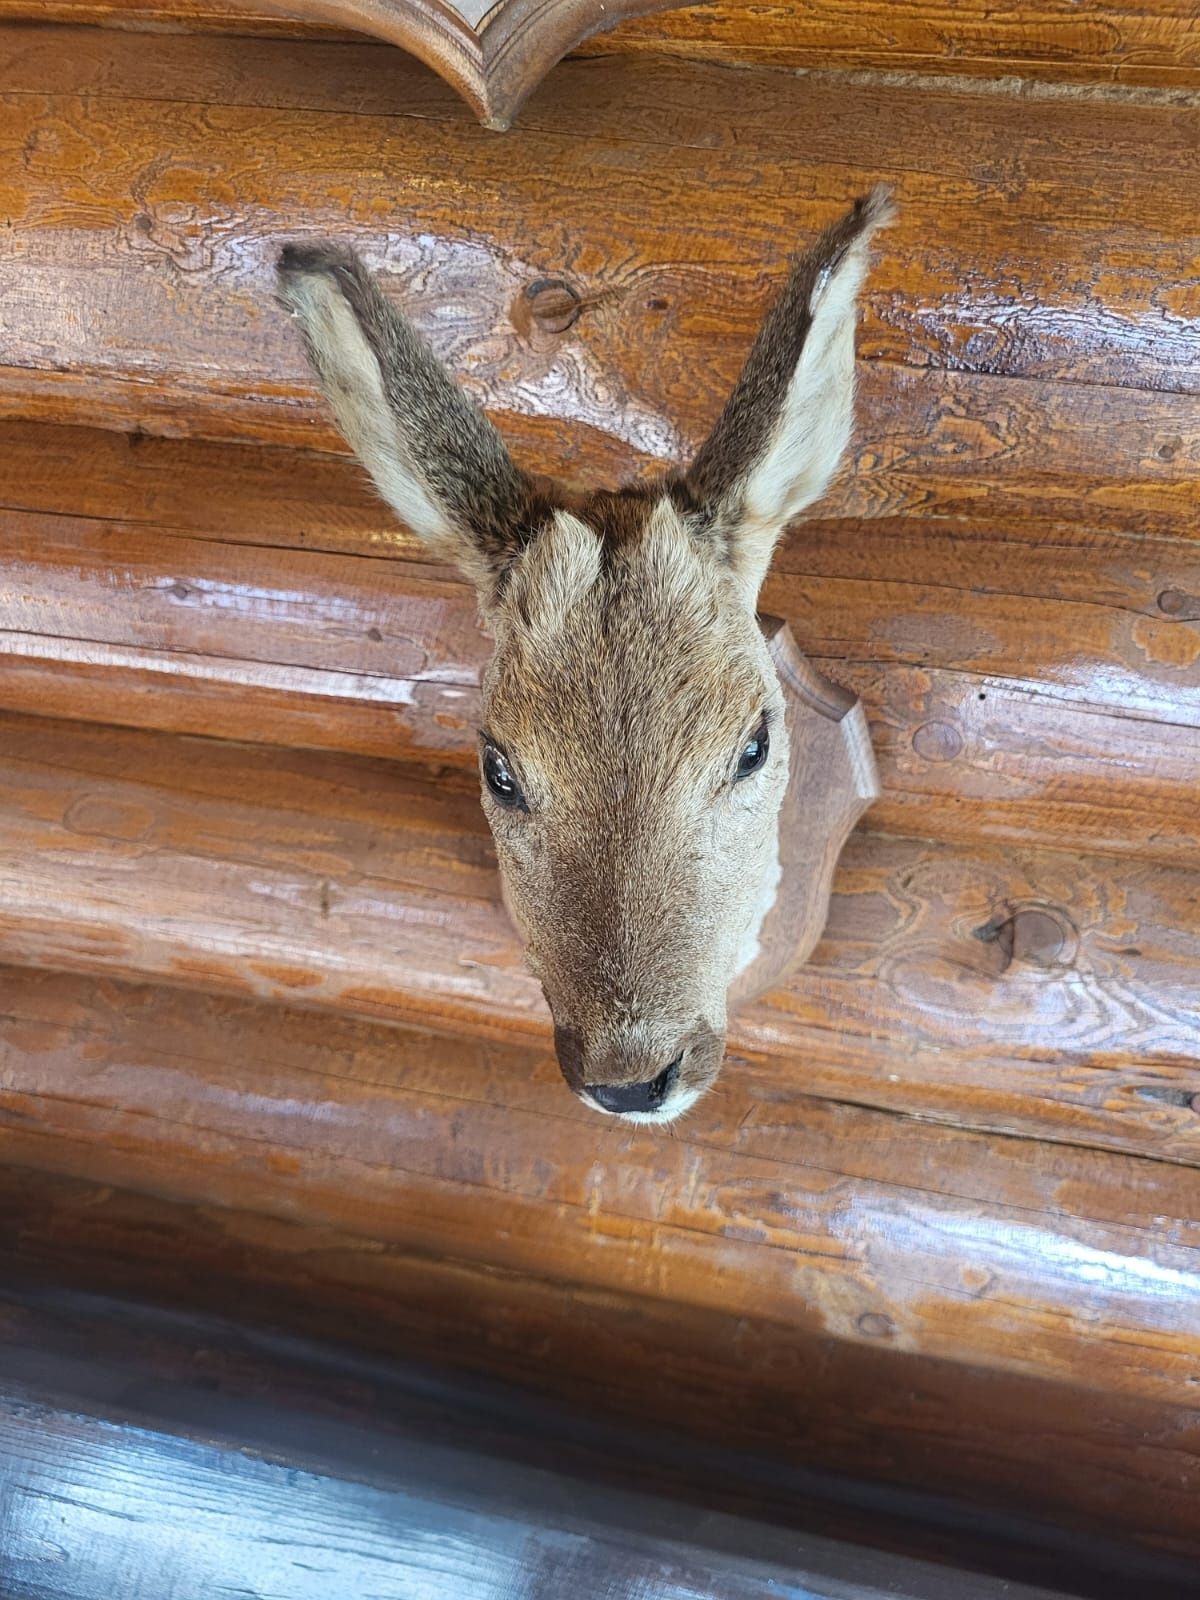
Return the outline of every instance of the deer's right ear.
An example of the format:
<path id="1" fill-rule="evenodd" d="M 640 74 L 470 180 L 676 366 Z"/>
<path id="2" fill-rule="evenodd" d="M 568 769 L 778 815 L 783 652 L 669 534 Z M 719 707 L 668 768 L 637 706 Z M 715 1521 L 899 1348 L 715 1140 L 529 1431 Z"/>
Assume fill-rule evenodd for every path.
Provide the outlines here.
<path id="1" fill-rule="evenodd" d="M 384 498 L 409 528 L 440 557 L 459 567 L 474 582 L 486 606 L 504 569 L 528 542 L 546 513 L 529 479 L 513 463 L 501 439 L 483 413 L 447 373 L 420 332 L 387 300 L 361 261 L 349 251 L 333 246 L 288 246 L 278 264 L 280 299 L 297 321 L 318 380 L 340 428 Z"/>
<path id="2" fill-rule="evenodd" d="M 794 259 L 784 290 L 764 322 L 741 375 L 711 434 L 686 474 L 685 483 L 711 542 L 752 600 L 756 596 L 782 528 L 825 491 L 850 438 L 853 411 L 856 298 L 867 268 L 871 237 L 892 216 L 889 195 L 881 186 L 860 199 L 847 214 L 827 228 L 808 251 Z"/>

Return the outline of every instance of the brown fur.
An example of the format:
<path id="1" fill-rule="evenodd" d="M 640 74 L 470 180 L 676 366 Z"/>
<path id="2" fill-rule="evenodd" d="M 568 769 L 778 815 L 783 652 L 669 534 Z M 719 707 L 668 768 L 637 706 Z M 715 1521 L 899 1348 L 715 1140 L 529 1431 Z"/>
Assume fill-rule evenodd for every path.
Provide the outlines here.
<path id="1" fill-rule="evenodd" d="M 340 422 L 384 494 L 435 548 L 471 576 L 497 647 L 485 677 L 481 749 L 500 751 L 525 802 L 511 809 L 482 789 L 508 899 L 554 1014 L 559 1058 L 569 1086 L 595 1105 L 605 1099 L 643 1121 L 676 1116 L 713 1082 L 724 1051 L 726 989 L 748 959 L 777 869 L 777 826 L 788 758 L 782 694 L 756 623 L 754 599 L 784 521 L 823 490 L 846 440 L 852 403 L 854 302 L 871 233 L 887 216 L 886 196 L 875 190 L 797 259 L 712 435 L 688 471 L 655 484 L 569 497 L 537 483 L 514 466 L 489 422 L 450 381 L 424 341 L 388 302 L 358 260 L 343 251 L 293 247 L 280 259 L 281 297 L 298 319 L 311 359 Z M 772 748 L 760 771 L 736 782 L 738 759 L 766 718 Z"/>

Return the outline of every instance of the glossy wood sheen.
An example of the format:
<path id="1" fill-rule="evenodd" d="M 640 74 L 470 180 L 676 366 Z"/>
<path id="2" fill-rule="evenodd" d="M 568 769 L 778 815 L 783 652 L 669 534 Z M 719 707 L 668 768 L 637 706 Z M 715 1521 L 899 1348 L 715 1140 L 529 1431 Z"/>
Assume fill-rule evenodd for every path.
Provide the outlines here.
<path id="1" fill-rule="evenodd" d="M 557 1069 L 546 1052 L 454 1042 L 274 1007 L 56 976 L 9 972 L 0 977 L 0 1141 L 5 1275 L 32 1268 L 81 1287 L 117 1287 L 299 1324 L 366 1347 L 491 1373 L 604 1415 L 683 1427 L 695 1436 L 872 1477 L 1139 1536 L 1168 1549 L 1200 1551 L 1191 1484 L 1196 1470 L 1197 1174 L 1171 1164 L 943 1129 L 730 1076 L 670 1139 L 606 1122 L 550 1092 Z M 1053 1443 L 1055 1474 L 1033 1471 Z M 121 1194 L 121 1184 L 170 1201 Z"/>
<path id="2" fill-rule="evenodd" d="M 1189 87 L 1200 81 L 1200 45 L 1189 0 L 1124 0 L 1081 7 L 1069 0 L 1041 0 L 1033 5 L 998 7 L 985 0 L 966 0 L 952 7 L 937 3 L 898 4 L 885 0 L 780 0 L 769 6 L 738 0 L 718 0 L 712 4 L 682 8 L 661 16 L 623 23 L 587 42 L 584 53 L 667 50 L 675 55 L 794 67 L 1030 78 L 1060 82 L 1144 84 Z M 313 7 L 229 0 L 0 0 L 0 18 L 102 24 L 118 27 L 290 34 L 313 37 L 336 31 L 312 19 Z"/>
<path id="3" fill-rule="evenodd" d="M 501 905 L 492 856 L 475 793 L 401 774 L 388 764 L 13 718 L 0 723 L 0 955 L 11 961 L 212 988 L 491 1037 L 545 1040 L 549 1020 Z M 841 860 L 826 938 L 797 977 L 739 1017 L 733 1047 L 774 1063 L 767 1078 L 788 1091 L 827 1094 L 961 1123 L 1136 1150 L 1194 1163 L 1199 1155 L 1196 967 L 1200 884 L 1196 875 L 1141 862 L 855 835 Z"/>
<path id="4" fill-rule="evenodd" d="M 579 61 L 559 70 L 528 109 L 519 146 L 490 140 L 396 53 L 373 47 L 297 47 L 287 42 L 85 35 L 69 50 L 58 32 L 14 29 L 0 36 L 4 87 L 0 148 L 30 153 L 4 197 L 7 306 L 0 402 L 10 415 L 335 446 L 289 322 L 271 301 L 273 255 L 286 235 L 352 238 L 387 266 L 396 292 L 502 421 L 530 464 L 594 481 L 684 452 L 703 435 L 738 367 L 789 249 L 874 177 L 900 180 L 901 220 L 887 236 L 867 294 L 858 468 L 828 503 L 838 513 L 1113 514 L 1181 534 L 1196 527 L 1197 361 L 1190 329 L 1194 228 L 1181 200 L 1198 159 L 1197 114 L 1185 106 L 1018 100 L 763 75 L 748 96 L 741 74 L 659 61 Z M 568 279 L 586 310 L 565 334 L 543 330 L 526 315 L 525 290 L 548 276 Z M 1003 205 L 980 179 L 980 152 L 1002 150 L 1012 176 Z M 188 150 L 186 164 L 161 166 L 162 149 Z"/>
<path id="5" fill-rule="evenodd" d="M 531 1479 L 495 1462 L 496 1503 L 461 1505 L 453 1491 L 444 1502 L 416 1477 L 421 1458 L 409 1457 L 404 1488 L 384 1489 L 330 1472 L 313 1473 L 299 1451 L 281 1461 L 196 1439 L 114 1425 L 41 1406 L 32 1421 L 20 1400 L 0 1403 L 0 1460 L 16 1486 L 0 1500 L 9 1600 L 89 1600 L 117 1592 L 126 1600 L 154 1600 L 193 1585 L 301 1600 L 368 1592 L 376 1600 L 493 1600 L 517 1594 L 578 1592 L 584 1583 L 590 1600 L 697 1600 L 871 1600 L 882 1593 L 920 1600 L 1055 1600 L 1050 1592 L 822 1544 L 807 1558 L 760 1530 L 713 1519 L 712 1537 L 743 1536 L 740 1556 L 706 1549 L 681 1530 L 656 1535 L 649 1527 L 652 1514 L 670 1526 L 681 1508 L 650 1500 L 640 1507 L 641 1525 L 628 1532 L 609 1520 L 630 1508 L 598 1496 L 556 1516 L 531 1502 L 535 1491 L 562 1487 L 550 1473 Z M 776 1550 L 777 1560 L 750 1554 L 753 1535 Z M 512 1497 L 524 1489 L 529 1506 L 513 1506 Z"/>
<path id="6" fill-rule="evenodd" d="M 1049 1600 L 1013 1578 L 1066 1579 L 1072 1595 L 1121 1600 L 1129 1583 L 1152 1583 L 1159 1600 L 1178 1594 L 1184 1564 L 989 1513 L 968 1534 L 964 1510 L 925 1497 L 836 1482 L 692 1443 L 687 1455 L 668 1437 L 548 1405 L 525 1390 L 461 1380 L 410 1364 L 367 1362 L 354 1354 L 207 1317 L 188 1321 L 111 1299 L 25 1290 L 0 1302 L 0 1446 L 9 1471 L 0 1495 L 8 1594 L 95 1596 L 111 1570 L 124 1600 L 160 1600 L 167 1585 L 251 1577 L 271 1595 L 326 1596 L 331 1573 L 346 1572 L 346 1593 L 367 1577 L 380 1595 L 477 1596 L 559 1592 L 565 1582 L 589 1596 L 671 1595 L 718 1600 L 763 1593 L 803 1600 L 876 1600 L 884 1593 L 916 1600 Z"/>
<path id="7" fill-rule="evenodd" d="M 231 33 L 288 33 L 338 37 L 349 30 L 370 34 L 412 53 L 458 91 L 487 128 L 505 131 L 523 102 L 559 59 L 597 29 L 643 13 L 670 0 L 278 0 L 240 13 L 236 4 L 224 9 L 192 5 L 141 9 L 136 3 L 125 6 L 53 6 L 46 8 L 0 6 L 0 21 L 29 17 L 37 21 L 105 23 L 137 29 L 215 27 Z"/>
<path id="8" fill-rule="evenodd" d="M 587 46 L 588 51 L 665 50 L 688 57 L 812 69 L 843 69 L 1040 80 L 1057 83 L 1146 84 L 1193 88 L 1200 80 L 1200 41 L 1190 0 L 1129 0 L 1080 6 L 1072 0 L 1040 0 L 996 6 L 989 0 L 908 0 L 777 0 L 766 6 L 750 0 L 720 0 L 651 19 L 625 24 Z"/>
<path id="9" fill-rule="evenodd" d="M 475 763 L 478 675 L 488 651 L 470 594 L 447 573 L 421 562 L 413 544 L 361 490 L 355 470 L 322 458 L 150 441 L 135 448 L 100 434 L 7 425 L 0 433 L 10 478 L 0 497 L 15 505 L 75 506 L 71 517 L 0 509 L 0 704 L 12 709 L 369 754 Z M 1200 815 L 1195 804 L 1196 742 L 1200 713 L 1200 630 L 1185 600 L 1200 593 L 1200 563 L 1192 543 L 1015 522 L 989 526 L 951 520 L 919 533 L 904 521 L 809 523 L 795 530 L 778 555 L 763 598 L 784 615 L 822 669 L 863 696 L 886 790 L 873 825 L 952 840 L 1015 839 L 1200 865 Z M 109 516 L 125 503 L 150 524 Z"/>
<path id="10" fill-rule="evenodd" d="M 801 1504 L 829 1535 L 916 1492 L 958 1509 L 921 1551 L 951 1570 L 965 1506 L 994 1556 L 1040 1519 L 1043 1562 L 990 1570 L 1112 1600 L 1187 1594 L 1200 1557 L 1200 981 L 1200 431 L 1194 195 L 1200 160 L 1190 16 L 1157 5 L 889 7 L 714 8 L 621 31 L 551 74 L 505 141 L 481 131 L 446 87 L 394 49 L 306 28 L 300 40 L 6 26 L 0 0 L 0 650 L 0 961 L 0 1161 L 0 1283 L 137 1294 L 195 1316 L 216 1313 L 519 1389 L 508 1414 L 579 1408 L 595 1427 L 671 1428 L 685 1466 L 776 1524 Z M 684 457 L 709 427 L 793 246 L 876 177 L 896 180 L 902 209 L 868 285 L 854 468 L 781 547 L 763 598 L 819 668 L 864 700 L 886 791 L 840 862 L 827 935 L 804 968 L 744 1012 L 717 1090 L 666 1135 L 597 1119 L 561 1085 L 542 1000 L 505 918 L 471 765 L 483 640 L 467 592 L 376 504 L 312 393 L 293 329 L 273 304 L 272 260 L 285 238 L 337 236 L 361 247 L 532 466 L 595 484 Z M 43 1600 L 66 1580 L 124 1599 L 132 1547 L 155 1522 L 113 1522 L 115 1469 L 197 1567 L 220 1489 L 308 1543 L 298 1594 L 385 1587 L 394 1538 L 362 1516 L 344 1540 L 329 1497 L 356 1493 L 314 1463 L 307 1534 L 289 1512 L 305 1486 L 232 1456 L 174 1455 L 176 1496 L 124 1431 L 108 1453 L 59 1390 L 50 1412 L 0 1410 L 20 1478 L 61 1498 L 20 1500 L 21 1578 Z M 461 1586 L 495 1552 L 500 1584 L 521 1582 L 493 1520 L 483 1548 L 444 1540 L 419 1581 Z M 78 9 L 74 19 L 221 26 L 213 1 Z M 158 1339 L 110 1390 L 128 1419 L 173 1369 Z M 361 1367 L 321 1389 L 322 1413 L 381 1415 Z M 530 1536 L 546 1595 L 595 1590 L 600 1556 L 549 1573 Z M 1121 1558 L 1122 1539 L 1188 1564 L 1182 1585 Z M 189 1370 L 216 1392 L 231 1371 L 197 1329 Z M 963 76 L 1052 70 L 1087 87 L 968 83 Z M 0 1373 L 37 1338 L 0 1305 Z M 279 1585 L 244 1521 L 242 1588 Z M 273 1391 L 245 1349 L 232 1363 L 243 1406 Z M 81 1319 L 70 1359 L 94 1375 L 104 1354 Z M 856 1477 L 811 1507 L 813 1470 Z M 658 1571 L 713 1600 L 715 1573 Z M 1097 75 L 1184 90 L 1096 88 Z M 755 1462 L 732 1479 L 717 1449 Z"/>

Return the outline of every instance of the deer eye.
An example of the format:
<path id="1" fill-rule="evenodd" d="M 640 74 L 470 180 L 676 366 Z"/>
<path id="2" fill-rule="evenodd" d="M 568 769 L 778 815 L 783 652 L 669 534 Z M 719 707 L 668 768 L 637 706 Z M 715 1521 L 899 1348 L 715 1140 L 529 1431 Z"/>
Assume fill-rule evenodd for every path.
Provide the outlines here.
<path id="1" fill-rule="evenodd" d="M 761 769 L 767 758 L 770 743 L 767 725 L 765 717 L 755 733 L 742 749 L 735 775 L 735 782 L 741 781 Z"/>
<path id="2" fill-rule="evenodd" d="M 484 744 L 482 759 L 484 781 L 495 800 L 504 808 L 527 810 L 527 805 L 523 793 L 513 774 L 505 757 L 493 744 Z"/>

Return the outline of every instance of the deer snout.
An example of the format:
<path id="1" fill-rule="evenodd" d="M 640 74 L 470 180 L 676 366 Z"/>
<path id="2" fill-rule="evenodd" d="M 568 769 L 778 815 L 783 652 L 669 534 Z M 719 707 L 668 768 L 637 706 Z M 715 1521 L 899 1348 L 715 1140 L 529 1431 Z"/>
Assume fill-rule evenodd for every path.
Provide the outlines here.
<path id="1" fill-rule="evenodd" d="M 661 1112 L 678 1079 L 683 1057 L 681 1053 L 653 1079 L 639 1082 L 611 1084 L 586 1083 L 583 1092 L 603 1110 L 614 1114 L 645 1113 Z"/>
<path id="2" fill-rule="evenodd" d="M 669 1121 L 693 1104 L 715 1079 L 724 1051 L 724 1038 L 702 1023 L 663 1049 L 639 1029 L 634 1036 L 590 1042 L 576 1030 L 558 1027 L 555 1033 L 556 1052 L 567 1083 L 585 1102 L 609 1114 L 642 1120 Z"/>

